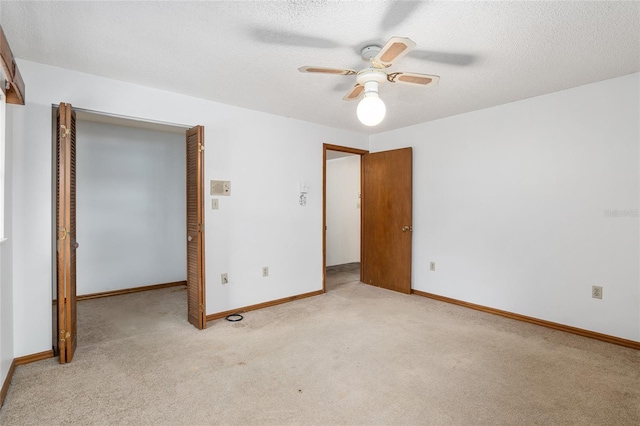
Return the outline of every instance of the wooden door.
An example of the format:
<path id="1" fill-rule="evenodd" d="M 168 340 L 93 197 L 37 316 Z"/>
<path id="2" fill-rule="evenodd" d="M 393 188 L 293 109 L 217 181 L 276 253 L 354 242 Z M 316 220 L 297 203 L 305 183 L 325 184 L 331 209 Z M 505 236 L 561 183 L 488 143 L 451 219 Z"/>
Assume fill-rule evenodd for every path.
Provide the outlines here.
<path id="1" fill-rule="evenodd" d="M 76 122 L 75 115 L 70 104 L 61 103 L 57 110 L 56 145 L 57 163 L 56 172 L 57 176 L 56 189 L 56 219 L 57 241 L 56 247 L 57 255 L 57 322 L 58 350 L 60 363 L 67 363 L 72 361 L 77 344 L 76 285 L 76 250 L 78 246 L 76 239 Z"/>
<path id="2" fill-rule="evenodd" d="M 368 284 L 409 294 L 411 290 L 412 209 L 412 147 L 395 150 L 362 155 L 362 178 L 363 182 L 362 205 L 362 257 L 361 266 L 362 281 Z"/>
<path id="3" fill-rule="evenodd" d="M 187 281 L 188 303 L 188 321 L 200 330 L 206 328 L 205 286 L 204 263 L 204 208 L 203 204 L 204 158 L 204 126 L 197 126 L 186 131 L 187 171 L 186 193 L 187 197 Z"/>

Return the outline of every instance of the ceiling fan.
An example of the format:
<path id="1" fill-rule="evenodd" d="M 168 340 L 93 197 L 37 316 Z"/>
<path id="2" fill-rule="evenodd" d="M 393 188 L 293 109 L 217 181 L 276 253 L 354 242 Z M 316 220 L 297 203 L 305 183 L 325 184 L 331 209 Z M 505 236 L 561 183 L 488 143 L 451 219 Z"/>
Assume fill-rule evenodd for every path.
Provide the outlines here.
<path id="1" fill-rule="evenodd" d="M 368 67 L 359 71 L 348 69 L 341 69 L 311 66 L 304 66 L 297 69 L 302 73 L 315 73 L 339 75 L 356 75 L 356 85 L 344 96 L 343 100 L 349 101 L 358 99 L 364 93 L 364 97 L 357 107 L 357 116 L 362 123 L 368 126 L 375 126 L 383 120 L 386 113 L 386 108 L 378 93 L 379 85 L 386 82 L 422 86 L 436 85 L 439 80 L 440 76 L 408 72 L 397 72 L 387 73 L 385 69 L 391 67 L 394 61 L 398 60 L 415 47 L 416 43 L 408 38 L 400 37 L 393 37 L 382 47 L 375 45 L 369 45 L 364 47 L 361 52 L 362 59 L 370 63 Z"/>

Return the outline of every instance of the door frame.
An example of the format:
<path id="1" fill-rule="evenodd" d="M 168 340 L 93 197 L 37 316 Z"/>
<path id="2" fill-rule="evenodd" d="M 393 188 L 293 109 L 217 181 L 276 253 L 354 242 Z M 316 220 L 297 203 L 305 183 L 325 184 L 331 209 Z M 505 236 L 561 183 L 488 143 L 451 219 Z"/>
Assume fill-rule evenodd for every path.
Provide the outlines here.
<path id="1" fill-rule="evenodd" d="M 322 184 L 322 256 L 322 292 L 326 294 L 326 215 L 326 175 L 327 151 L 335 151 L 358 155 L 360 156 L 360 192 L 362 195 L 363 183 L 363 179 L 362 156 L 369 153 L 369 151 L 360 149 L 323 143 Z M 360 259 L 361 263 L 360 274 L 360 280 L 362 280 L 362 243 L 363 239 L 362 230 L 362 222 L 363 210 L 361 207 L 360 216 Z M 364 198 L 360 200 L 364 203 Z"/>
<path id="2" fill-rule="evenodd" d="M 52 215 L 52 293 L 57 296 L 53 302 L 52 317 L 52 322 L 53 352 L 56 357 L 60 352 L 58 338 L 59 328 L 58 324 L 57 287 L 57 256 L 56 249 L 58 242 L 58 236 L 56 218 L 57 214 L 56 189 L 57 185 L 56 180 L 56 170 L 57 172 L 56 157 L 57 129 L 56 122 L 56 111 L 60 104 L 52 104 L 52 159 L 53 163 L 52 172 L 52 191 L 53 197 L 52 208 L 53 206 Z M 197 126 L 158 121 L 110 113 L 80 108 L 70 105 L 73 112 L 80 112 L 98 115 L 109 118 L 134 121 L 168 127 L 181 128 L 185 133 L 190 129 Z M 205 198 L 204 189 L 204 184 L 202 184 L 200 204 L 199 208 L 204 212 L 204 202 Z M 202 169 L 201 176 L 204 181 L 204 155 L 201 160 L 201 165 Z M 202 276 L 205 276 L 206 263 L 202 261 Z M 188 311 L 186 317 L 188 323 Z M 185 246 L 187 245 L 185 235 Z M 203 253 L 204 251 L 204 240 L 203 242 Z M 186 147 L 186 139 L 184 143 Z M 204 215 L 202 218 L 204 223 Z M 206 281 L 204 285 L 206 289 Z"/>

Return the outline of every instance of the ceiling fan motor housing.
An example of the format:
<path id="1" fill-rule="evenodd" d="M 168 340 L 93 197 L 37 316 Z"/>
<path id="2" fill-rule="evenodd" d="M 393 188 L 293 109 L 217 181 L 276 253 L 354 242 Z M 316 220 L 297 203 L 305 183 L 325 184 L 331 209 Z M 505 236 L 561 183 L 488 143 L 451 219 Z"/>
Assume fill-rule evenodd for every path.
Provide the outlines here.
<path id="1" fill-rule="evenodd" d="M 382 83 L 387 80 L 387 75 L 384 71 L 377 69 L 373 68 L 369 68 L 359 72 L 357 75 L 357 82 L 364 86 L 364 94 L 365 96 L 369 93 L 373 92 L 378 93 L 378 89 L 379 83 Z"/>
<path id="2" fill-rule="evenodd" d="M 361 52 L 361 56 L 363 60 L 368 62 L 372 59 L 381 51 L 381 47 L 377 45 L 370 45 L 364 47 Z"/>

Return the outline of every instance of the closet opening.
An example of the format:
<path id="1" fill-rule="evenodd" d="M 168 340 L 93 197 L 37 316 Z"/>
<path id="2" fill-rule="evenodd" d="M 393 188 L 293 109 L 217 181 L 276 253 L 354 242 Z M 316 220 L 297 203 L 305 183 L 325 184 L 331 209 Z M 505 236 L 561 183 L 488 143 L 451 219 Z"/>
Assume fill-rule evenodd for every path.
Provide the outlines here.
<path id="1" fill-rule="evenodd" d="M 109 340 L 111 334 L 136 329 L 139 324 L 151 318 L 162 323 L 161 313 L 170 314 L 179 308 L 182 321 L 187 318 L 199 328 L 204 328 L 204 282 L 202 214 L 203 127 L 150 121 L 74 108 L 67 103 L 53 106 L 54 193 L 53 284 L 53 346 L 62 363 L 71 361 L 78 341 L 103 338 Z M 82 303 L 92 307 L 92 312 L 82 309 Z"/>

